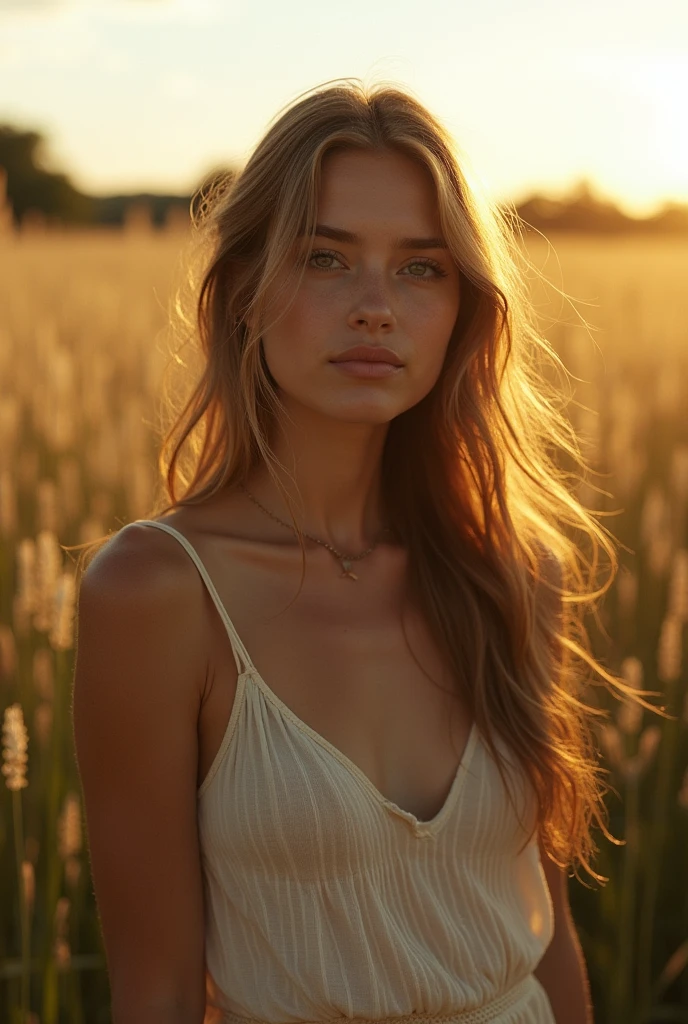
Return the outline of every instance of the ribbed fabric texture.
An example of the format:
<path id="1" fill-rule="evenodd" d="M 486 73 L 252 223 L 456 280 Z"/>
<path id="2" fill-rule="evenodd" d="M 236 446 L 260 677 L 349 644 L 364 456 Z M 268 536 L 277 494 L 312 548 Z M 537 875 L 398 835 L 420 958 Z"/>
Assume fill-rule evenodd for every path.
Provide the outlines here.
<path id="1" fill-rule="evenodd" d="M 198 792 L 198 817 L 206 906 L 207 1020 L 235 1021 L 237 1017 L 277 1024 L 430 1014 L 478 1024 L 555 1024 L 548 996 L 532 974 L 553 936 L 553 909 L 535 837 L 521 850 L 536 813 L 535 795 L 501 743 L 500 748 L 511 765 L 522 824 L 517 819 L 493 760 L 474 725 L 444 807 L 427 823 L 385 798 L 355 764 L 289 710 L 256 671 L 197 552 L 181 533 L 164 522 L 139 520 L 174 535 L 195 562 L 226 627 L 239 673 L 235 702 L 220 749 Z"/>

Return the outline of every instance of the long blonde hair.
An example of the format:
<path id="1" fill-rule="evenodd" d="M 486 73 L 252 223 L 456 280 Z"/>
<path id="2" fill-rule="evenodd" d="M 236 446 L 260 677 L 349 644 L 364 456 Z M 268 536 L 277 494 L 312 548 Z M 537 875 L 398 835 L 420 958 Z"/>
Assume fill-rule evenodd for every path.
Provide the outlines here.
<path id="1" fill-rule="evenodd" d="M 345 79 L 315 87 L 279 113 L 239 173 L 217 179 L 195 206 L 188 283 L 194 315 L 190 317 L 180 289 L 173 314 L 174 329 L 193 344 L 201 365 L 187 401 L 173 410 L 160 449 L 161 494 L 150 517 L 180 506 L 198 504 L 221 489 L 242 483 L 262 459 L 286 502 L 305 558 L 304 544 L 268 438 L 282 407 L 262 354 L 260 340 L 267 313 L 265 290 L 285 268 L 295 291 L 305 266 L 292 257 L 298 235 L 313 236 L 323 156 L 335 148 L 394 149 L 424 164 L 435 182 L 442 231 L 461 276 L 461 305 L 439 380 L 422 401 L 390 422 L 381 467 L 385 514 L 408 554 L 409 585 L 510 790 L 495 736 L 499 736 L 514 754 L 537 794 L 539 829 L 544 849 L 561 866 L 583 867 L 596 881 L 606 881 L 592 869 L 594 824 L 616 843 L 605 827 L 604 789 L 589 716 L 605 714 L 582 700 L 586 688 L 596 682 L 632 698 L 636 695 L 593 657 L 583 621 L 584 606 L 595 603 L 610 586 L 619 564 L 609 535 L 569 490 L 570 474 L 557 463 L 557 451 L 587 470 L 573 429 L 562 411 L 562 391 L 546 377 L 545 366 L 566 372 L 548 342 L 540 336 L 527 290 L 514 217 L 477 199 L 462 172 L 449 133 L 414 96 L 397 87 Z M 599 549 L 607 553 L 611 571 L 605 586 L 597 587 Z M 574 541 L 574 530 L 588 543 L 589 561 Z"/>

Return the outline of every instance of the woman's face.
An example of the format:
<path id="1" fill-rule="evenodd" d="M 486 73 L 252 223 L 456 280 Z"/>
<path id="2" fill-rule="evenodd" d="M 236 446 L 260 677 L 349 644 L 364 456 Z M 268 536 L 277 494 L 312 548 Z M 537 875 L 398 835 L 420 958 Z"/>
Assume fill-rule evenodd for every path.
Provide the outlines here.
<path id="1" fill-rule="evenodd" d="M 301 238 L 293 256 L 305 260 L 306 270 L 292 305 L 288 305 L 293 286 L 279 293 L 282 277 L 268 290 L 268 323 L 283 312 L 282 320 L 262 333 L 266 361 L 289 413 L 298 415 L 298 405 L 341 421 L 376 424 L 388 422 L 426 397 L 438 378 L 460 305 L 459 272 L 441 238 L 434 184 L 428 169 L 396 151 L 377 152 L 346 150 L 325 154 L 317 211 L 318 228 L 312 248 Z M 353 346 L 390 348 L 404 365 L 382 377 L 361 376 L 332 361 Z"/>

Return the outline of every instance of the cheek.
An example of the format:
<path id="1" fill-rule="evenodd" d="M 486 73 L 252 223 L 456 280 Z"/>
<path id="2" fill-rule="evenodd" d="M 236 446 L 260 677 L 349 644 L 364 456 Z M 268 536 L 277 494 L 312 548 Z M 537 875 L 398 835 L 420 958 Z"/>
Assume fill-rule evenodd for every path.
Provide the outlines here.
<path id="1" fill-rule="evenodd" d="M 306 287 L 302 287 L 295 299 L 287 315 L 291 324 L 297 325 L 305 331 L 316 332 L 320 333 L 321 337 L 325 337 L 322 332 L 326 329 L 331 332 L 334 326 L 342 323 L 345 317 L 346 305 L 346 300 L 334 290 L 322 288 L 310 289 Z"/>
<path id="2" fill-rule="evenodd" d="M 444 360 L 458 314 L 458 302 L 448 302 L 439 308 L 436 305 L 429 309 L 416 309 L 410 317 L 408 324 L 408 330 L 413 343 L 414 360 L 428 372 L 439 371 Z"/>
<path id="3" fill-rule="evenodd" d="M 329 308 L 329 314 L 327 303 L 317 304 L 305 296 L 301 296 L 296 299 L 283 320 L 284 333 L 291 332 L 295 339 L 300 339 L 305 343 L 310 337 L 317 336 L 328 320 L 332 322 L 333 316 L 332 304 Z"/>
<path id="4" fill-rule="evenodd" d="M 297 360 L 302 356 L 310 358 L 320 356 L 327 351 L 328 341 L 337 336 L 336 327 L 338 320 L 338 312 L 333 301 L 323 297 L 318 301 L 309 295 L 298 295 L 275 326 L 264 334 L 265 353 L 276 361 Z"/>
<path id="5" fill-rule="evenodd" d="M 320 353 L 319 341 L 322 337 L 323 333 L 314 319 L 310 308 L 297 300 L 284 314 L 278 323 L 263 333 L 263 347 L 267 364 L 273 376 L 280 386 L 288 391 L 299 390 L 299 385 L 305 383 Z"/>

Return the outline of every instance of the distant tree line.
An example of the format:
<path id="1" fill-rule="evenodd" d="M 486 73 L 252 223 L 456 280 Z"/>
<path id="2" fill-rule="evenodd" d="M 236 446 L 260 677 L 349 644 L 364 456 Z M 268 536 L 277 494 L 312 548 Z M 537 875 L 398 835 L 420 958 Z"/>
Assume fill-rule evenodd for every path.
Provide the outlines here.
<path id="1" fill-rule="evenodd" d="M 6 202 L 11 205 L 14 223 L 20 225 L 29 211 L 38 211 L 49 217 L 55 217 L 65 221 L 86 223 L 92 221 L 95 213 L 90 197 L 82 194 L 73 186 L 65 174 L 44 170 L 42 164 L 43 137 L 38 132 L 17 130 L 7 125 L 0 125 L 0 168 L 4 168 L 5 176 Z"/>
<path id="2" fill-rule="evenodd" d="M 4 180 L 5 205 L 15 226 L 19 227 L 35 219 L 57 226 L 126 226 L 133 214 L 143 214 L 150 226 L 159 227 L 189 216 L 193 196 L 144 193 L 97 197 L 80 192 L 71 182 L 66 174 L 47 169 L 44 162 L 45 139 L 39 132 L 23 130 L 0 124 L 0 207 Z M 557 200 L 534 195 L 512 207 L 527 227 L 546 233 L 567 231 L 604 234 L 647 233 L 688 233 L 688 205 L 668 204 L 654 216 L 643 218 L 628 217 L 611 202 L 598 198 L 587 182 L 582 182 L 568 197 Z M 194 192 L 195 197 L 219 176 L 232 178 L 233 169 L 225 166 L 208 173 Z"/>
<path id="3" fill-rule="evenodd" d="M 47 169 L 44 164 L 45 139 L 39 132 L 19 130 L 11 126 L 0 124 L 0 206 L 2 202 L 2 186 L 4 178 L 5 203 L 10 209 L 13 223 L 17 227 L 37 218 L 53 226 L 125 226 L 131 213 L 145 211 L 152 226 L 161 227 L 170 221 L 170 213 L 190 214 L 192 195 L 141 193 L 97 197 L 79 191 L 65 174 Z M 208 174 L 194 191 L 194 195 L 217 177 L 232 174 L 232 169 L 228 167 L 214 170 Z"/>
<path id="4" fill-rule="evenodd" d="M 597 197 L 589 184 L 583 180 L 566 198 L 556 200 L 537 195 L 532 196 L 516 205 L 516 211 L 523 222 L 542 232 L 577 232 L 607 234 L 622 234 L 631 232 L 656 233 L 688 233 L 688 206 L 668 203 L 657 213 L 648 217 L 630 217 L 611 202 Z"/>

